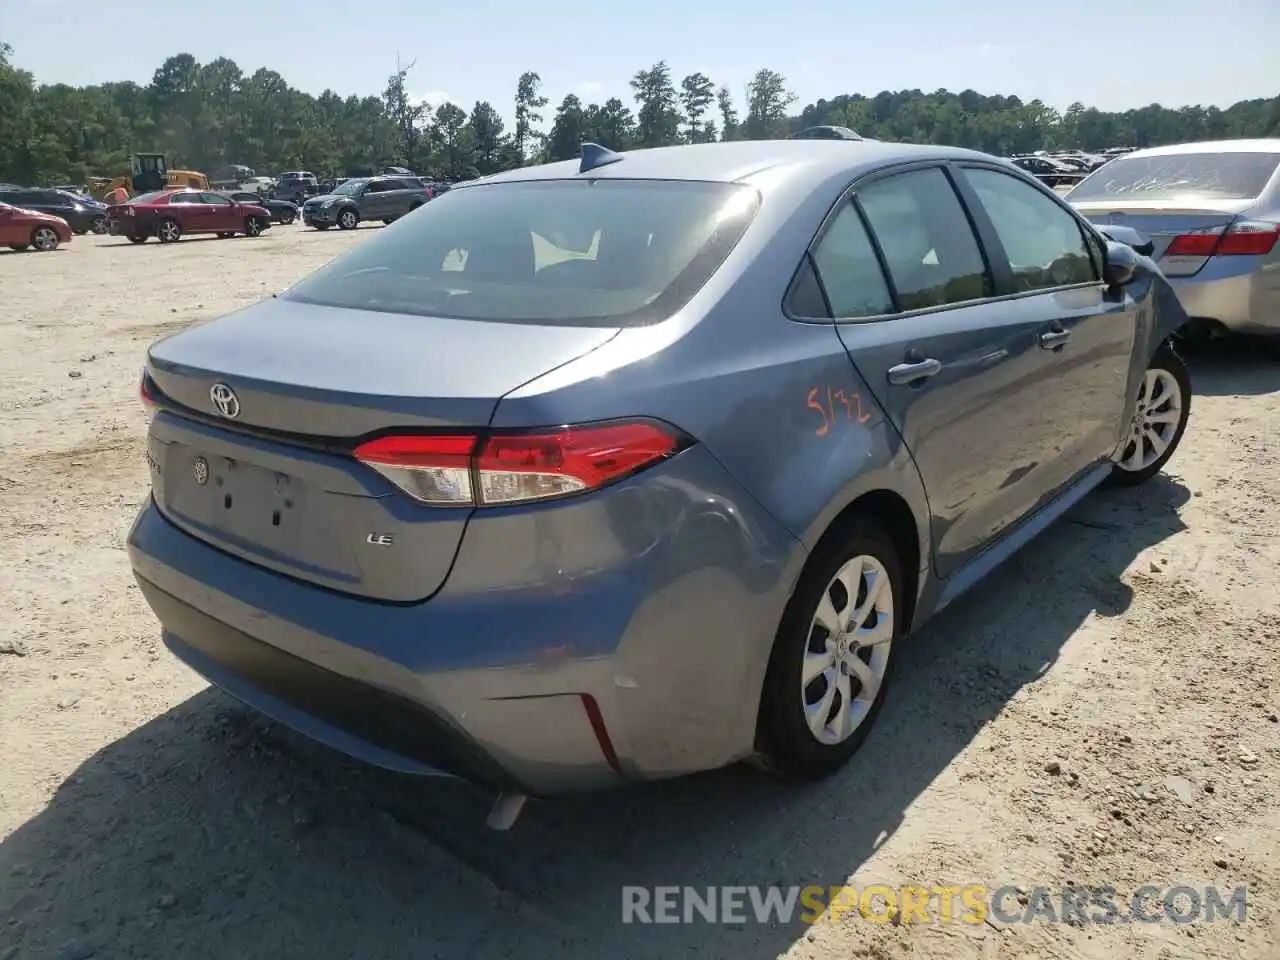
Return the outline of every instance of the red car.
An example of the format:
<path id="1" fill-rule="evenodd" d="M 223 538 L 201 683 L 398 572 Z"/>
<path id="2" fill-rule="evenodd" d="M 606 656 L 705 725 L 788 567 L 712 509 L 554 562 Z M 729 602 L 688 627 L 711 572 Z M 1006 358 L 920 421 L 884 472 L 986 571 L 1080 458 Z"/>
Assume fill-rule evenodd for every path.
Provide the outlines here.
<path id="1" fill-rule="evenodd" d="M 188 234 L 215 234 L 221 237 L 231 237 L 238 233 L 248 236 L 257 236 L 271 225 L 270 213 L 260 205 L 235 201 L 215 193 L 184 188 L 166 190 L 140 195 L 120 204 L 111 205 L 107 212 L 109 234 L 125 236 L 134 243 L 142 243 L 154 234 L 163 243 L 171 243 Z"/>
<path id="2" fill-rule="evenodd" d="M 60 243 L 71 243 L 72 231 L 66 220 L 53 215 L 25 209 L 0 202 L 0 244 L 20 252 L 32 247 L 41 252 L 56 249 Z"/>

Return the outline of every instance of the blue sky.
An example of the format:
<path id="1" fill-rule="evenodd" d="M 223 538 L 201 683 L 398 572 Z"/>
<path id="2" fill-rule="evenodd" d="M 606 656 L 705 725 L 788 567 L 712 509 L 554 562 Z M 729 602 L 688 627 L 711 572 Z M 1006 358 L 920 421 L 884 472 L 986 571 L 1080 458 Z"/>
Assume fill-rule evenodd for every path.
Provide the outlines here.
<path id="1" fill-rule="evenodd" d="M 902 88 L 975 90 L 1040 99 L 1061 109 L 1074 100 L 1111 110 L 1151 103 L 1228 105 L 1240 99 L 1280 95 L 1280 0 L 1162 0 L 1158 3 L 1076 0 L 1066 2 L 905 0 L 870 6 L 842 0 L 803 0 L 799 2 L 651 0 L 638 4 L 556 0 L 469 0 L 445 6 L 412 0 L 381 0 L 366 7 L 336 0 L 219 0 L 199 6 L 205 17 L 172 0 L 62 0 L 50 4 L 0 0 L 0 39 L 14 47 L 14 61 L 42 82 L 81 84 L 130 79 L 144 84 L 167 55 L 186 51 L 202 61 L 228 55 L 247 72 L 267 65 L 303 91 L 369 94 L 380 92 L 397 59 L 418 61 L 409 75 L 410 89 L 427 100 L 450 99 L 469 109 L 477 99 L 489 99 L 509 120 L 517 75 L 528 68 L 540 72 L 551 106 L 572 91 L 590 102 L 618 96 L 631 103 L 628 80 L 636 71 L 664 58 L 677 78 L 700 69 L 743 101 L 746 82 L 762 66 L 783 72 L 800 105 L 822 97 Z M 1052 25 L 1045 8 L 1072 11 Z"/>

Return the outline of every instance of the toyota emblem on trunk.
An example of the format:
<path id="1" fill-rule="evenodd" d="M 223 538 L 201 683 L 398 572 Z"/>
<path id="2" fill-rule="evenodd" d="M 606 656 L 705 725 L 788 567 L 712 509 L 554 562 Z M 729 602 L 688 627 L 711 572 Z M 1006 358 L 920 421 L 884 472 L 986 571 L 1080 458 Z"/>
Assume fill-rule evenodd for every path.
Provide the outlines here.
<path id="1" fill-rule="evenodd" d="M 235 393 L 227 384 L 219 382 L 210 387 L 210 398 L 214 406 L 220 415 L 228 419 L 234 419 L 238 417 L 240 412 L 240 403 Z"/>
<path id="2" fill-rule="evenodd" d="M 197 485 L 203 486 L 207 484 L 209 477 L 209 466 L 207 461 L 202 457 L 197 457 L 193 463 L 193 477 Z"/>

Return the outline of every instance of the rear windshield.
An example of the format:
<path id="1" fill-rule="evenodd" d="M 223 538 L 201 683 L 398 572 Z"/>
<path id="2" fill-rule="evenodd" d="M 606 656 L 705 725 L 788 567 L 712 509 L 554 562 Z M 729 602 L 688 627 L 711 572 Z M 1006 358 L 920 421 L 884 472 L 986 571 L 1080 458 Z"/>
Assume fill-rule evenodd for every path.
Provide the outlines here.
<path id="1" fill-rule="evenodd" d="M 1115 198 L 1155 201 L 1189 199 L 1250 200 L 1259 196 L 1280 163 L 1280 153 L 1244 152 L 1196 153 L 1142 157 L 1123 156 L 1106 163 L 1069 194 L 1070 201 L 1104 200 Z"/>
<path id="2" fill-rule="evenodd" d="M 626 180 L 556 181 L 484 184 L 452 190 L 295 285 L 285 298 L 322 305 L 407 314 L 505 322 L 616 326 L 631 326 L 660 321 L 684 305 L 711 276 L 744 233 L 759 206 L 758 193 L 745 186 L 725 183 Z"/>

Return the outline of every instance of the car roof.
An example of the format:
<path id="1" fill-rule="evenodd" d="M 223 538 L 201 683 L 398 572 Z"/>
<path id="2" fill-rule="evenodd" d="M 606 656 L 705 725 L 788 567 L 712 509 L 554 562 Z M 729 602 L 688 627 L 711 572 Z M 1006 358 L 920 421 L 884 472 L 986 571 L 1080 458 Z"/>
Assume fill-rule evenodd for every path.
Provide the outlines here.
<path id="1" fill-rule="evenodd" d="M 1211 153 L 1280 153 L 1280 138 L 1258 138 L 1195 142 L 1147 148 L 1130 152 L 1122 155 L 1126 158 L 1136 158 Z"/>
<path id="2" fill-rule="evenodd" d="M 864 140 L 789 139 L 783 140 L 738 141 L 641 149 L 622 153 L 623 160 L 594 168 L 582 176 L 592 179 L 657 179 L 725 182 L 743 182 L 767 172 L 773 177 L 820 177 L 919 159 L 992 159 L 989 155 L 961 148 Z M 580 160 L 575 159 L 507 171 L 467 182 L 466 187 L 497 183 L 577 178 Z"/>

